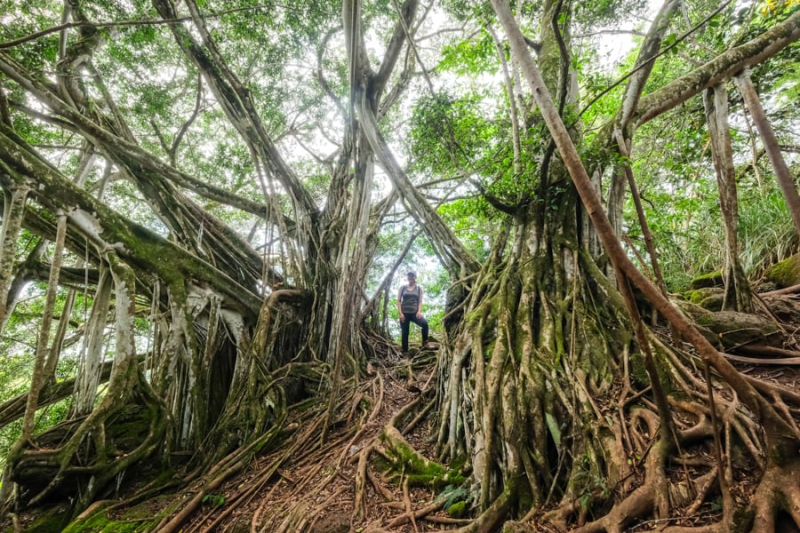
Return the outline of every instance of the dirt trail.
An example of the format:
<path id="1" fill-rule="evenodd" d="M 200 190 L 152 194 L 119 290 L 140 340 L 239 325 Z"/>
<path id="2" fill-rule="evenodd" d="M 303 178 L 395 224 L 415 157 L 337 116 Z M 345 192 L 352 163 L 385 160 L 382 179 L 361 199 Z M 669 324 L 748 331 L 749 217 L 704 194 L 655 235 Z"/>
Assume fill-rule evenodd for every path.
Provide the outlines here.
<path id="1" fill-rule="evenodd" d="M 318 435 L 309 441 L 307 452 L 294 453 L 272 475 L 265 476 L 276 457 L 282 453 L 280 449 L 256 460 L 248 471 L 224 484 L 185 526 L 184 531 L 201 532 L 290 532 L 333 533 L 390 531 L 399 533 L 456 529 L 470 521 L 451 517 L 442 507 L 441 492 L 453 489 L 409 485 L 405 479 L 388 480 L 380 470 L 387 464 L 380 434 L 403 409 L 409 412 L 398 429 L 418 452 L 433 460 L 433 446 L 425 439 L 435 432 L 431 425 L 434 418 L 425 416 L 432 409 L 435 363 L 435 351 L 422 351 L 410 359 L 394 359 L 371 362 L 372 374 L 360 380 L 348 415 L 341 411 L 339 418 L 344 420 L 331 430 L 321 445 Z M 356 407 L 370 405 L 358 420 Z M 414 522 L 410 520 L 409 510 L 415 514 Z M 360 491 L 360 501 L 357 509 L 356 497 Z"/>

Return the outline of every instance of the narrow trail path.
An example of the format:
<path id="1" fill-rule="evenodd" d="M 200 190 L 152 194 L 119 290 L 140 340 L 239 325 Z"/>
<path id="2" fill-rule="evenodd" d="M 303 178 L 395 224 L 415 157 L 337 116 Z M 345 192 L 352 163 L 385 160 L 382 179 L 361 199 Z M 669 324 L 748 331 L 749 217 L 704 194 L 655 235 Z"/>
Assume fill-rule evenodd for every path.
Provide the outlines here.
<path id="1" fill-rule="evenodd" d="M 270 470 L 276 459 L 287 450 L 294 438 L 289 439 L 285 447 L 256 460 L 247 472 L 229 481 L 207 500 L 207 504 L 185 526 L 184 531 L 201 532 L 255 532 L 286 533 L 300 531 L 319 533 L 419 532 L 455 529 L 471 521 L 451 517 L 444 508 L 450 498 L 456 502 L 460 493 L 446 486 L 425 486 L 400 474 L 389 479 L 383 474 L 390 462 L 381 434 L 389 427 L 395 427 L 415 450 L 433 460 L 433 445 L 425 440 L 436 431 L 431 425 L 435 417 L 426 416 L 433 410 L 435 378 L 435 351 L 414 352 L 411 359 L 393 359 L 371 362 L 371 374 L 359 381 L 348 414 L 341 410 L 338 423 L 329 432 L 324 443 L 320 442 L 321 428 L 314 426 L 312 434 L 297 436 L 306 443 L 290 455 L 277 470 Z M 452 498 L 442 497 L 450 490 Z"/>

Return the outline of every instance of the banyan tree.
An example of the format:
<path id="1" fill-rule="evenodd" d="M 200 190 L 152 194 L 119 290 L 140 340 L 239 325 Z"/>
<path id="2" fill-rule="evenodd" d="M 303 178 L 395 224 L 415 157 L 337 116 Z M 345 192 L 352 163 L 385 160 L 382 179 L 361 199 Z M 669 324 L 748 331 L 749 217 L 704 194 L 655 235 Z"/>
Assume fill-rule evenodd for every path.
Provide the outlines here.
<path id="1" fill-rule="evenodd" d="M 0 258 L 0 327 L 7 327 L 30 283 L 39 283 L 41 304 L 29 392 L 0 406 L 0 424 L 22 424 L 5 462 L 0 498 L 8 514 L 68 501 L 74 519 L 140 472 L 149 479 L 132 498 L 144 499 L 193 484 L 198 490 L 163 513 L 155 529 L 175 532 L 209 493 L 267 452 L 299 453 L 298 442 L 321 442 L 360 405 L 358 383 L 370 360 L 392 352 L 385 323 L 393 271 L 370 286 L 387 219 L 407 212 L 413 228 L 404 238 L 423 237 L 452 282 L 432 387 L 437 461 L 457 466 L 474 498 L 474 519 L 464 531 L 523 530 L 533 514 L 554 527 L 620 532 L 637 519 L 655 519 L 667 531 L 671 512 L 714 489 L 721 494 L 722 514 L 702 531 L 771 531 L 783 511 L 800 526 L 800 431 L 793 416 L 800 404 L 798 392 L 740 373 L 667 293 L 636 183 L 637 131 L 668 113 L 693 113 L 708 130 L 726 234 L 725 310 L 751 314 L 755 299 L 737 257 L 736 180 L 729 130 L 729 104 L 749 112 L 796 224 L 800 219 L 800 198 L 750 74 L 777 58 L 796 58 L 800 21 L 797 5 L 691 6 L 698 19 L 687 27 L 687 2 L 666 0 L 642 30 L 633 65 L 613 87 L 621 95 L 603 123 L 587 130 L 584 113 L 593 104 L 581 86 L 577 35 L 643 6 L 622 0 L 595 6 L 559 0 L 528 2 L 313 2 L 282 5 L 244 1 L 40 1 L 3 6 L 0 59 L 0 180 L 4 196 Z M 434 66 L 444 46 L 473 42 L 484 53 L 467 70 L 494 64 L 502 119 L 488 148 L 469 138 Z M 485 250 L 463 241 L 439 208 L 453 192 L 477 195 L 491 214 Z M 667 57 L 721 17 L 737 27 L 680 69 L 654 71 Z M 740 456 L 746 456 L 760 483 L 748 499 L 735 498 L 731 489 Z M 622 242 L 631 223 L 640 226 L 647 247 L 647 275 L 632 262 L 633 251 Z M 64 420 L 44 431 L 36 431 L 37 411 L 69 397 Z M 446 171 L 449 190 L 432 199 L 417 178 Z M 418 132 L 412 141 L 434 155 L 414 162 L 402 137 L 410 117 Z M 487 169 L 475 161 L 479 150 L 500 152 L 503 169 Z M 55 370 L 65 352 L 76 359 L 73 377 L 58 380 Z M 701 465 L 690 462 L 689 453 L 702 447 L 712 459 Z M 627 198 L 636 206 L 636 220 L 623 220 Z M 181 477 L 158 476 L 181 460 Z M 386 431 L 387 450 L 399 450 L 396 434 Z M 450 53 L 451 64 L 467 57 Z"/>

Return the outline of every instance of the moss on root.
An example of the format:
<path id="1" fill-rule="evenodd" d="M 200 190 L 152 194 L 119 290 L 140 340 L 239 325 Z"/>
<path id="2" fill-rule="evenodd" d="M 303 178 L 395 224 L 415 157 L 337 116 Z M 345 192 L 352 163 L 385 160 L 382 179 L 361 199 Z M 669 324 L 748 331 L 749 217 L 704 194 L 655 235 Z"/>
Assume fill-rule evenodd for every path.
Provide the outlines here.
<path id="1" fill-rule="evenodd" d="M 417 452 L 400 434 L 395 427 L 387 427 L 380 436 L 393 460 L 393 464 L 389 465 L 388 469 L 401 474 L 408 480 L 409 485 L 416 486 L 426 486 L 438 488 L 442 488 L 448 485 L 461 485 L 467 478 L 457 469 L 448 469 L 436 462 L 429 460 Z"/>
<path id="2" fill-rule="evenodd" d="M 163 517 L 173 512 L 180 502 L 172 501 L 173 495 L 164 495 L 153 499 L 145 501 L 122 512 L 118 515 L 110 516 L 108 511 L 104 508 L 78 518 L 65 529 L 63 533 L 140 533 L 153 531 Z"/>
<path id="3" fill-rule="evenodd" d="M 721 311 L 724 298 L 724 291 L 716 287 L 707 287 L 688 291 L 684 293 L 684 298 L 694 304 L 698 305 L 703 308 L 712 311 Z"/>
<path id="4" fill-rule="evenodd" d="M 789 287 L 795 285 L 800 284 L 800 254 L 796 254 L 774 265 L 766 271 L 765 275 L 766 279 L 775 283 L 780 288 Z"/>
<path id="5" fill-rule="evenodd" d="M 100 513 L 90 517 L 85 521 L 78 521 L 65 530 L 65 533 L 90 532 L 103 533 L 136 533 L 150 531 L 156 526 L 153 520 L 137 519 L 127 519 L 113 520 L 108 518 L 105 513 Z"/>
<path id="6" fill-rule="evenodd" d="M 450 517 L 455 518 L 461 518 L 465 516 L 467 512 L 467 503 L 464 501 L 460 501 L 453 504 L 447 508 L 447 512 Z"/>
<path id="7" fill-rule="evenodd" d="M 695 290 L 697 289 L 713 287 L 720 287 L 724 285 L 722 270 L 716 270 L 714 271 L 694 278 L 691 282 L 690 287 Z"/>

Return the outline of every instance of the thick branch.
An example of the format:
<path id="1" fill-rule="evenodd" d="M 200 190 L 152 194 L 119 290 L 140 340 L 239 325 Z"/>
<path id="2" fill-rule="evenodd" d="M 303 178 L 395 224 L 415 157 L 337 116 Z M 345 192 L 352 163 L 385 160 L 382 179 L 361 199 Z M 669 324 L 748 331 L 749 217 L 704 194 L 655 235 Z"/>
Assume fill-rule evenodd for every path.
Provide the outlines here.
<path id="1" fill-rule="evenodd" d="M 260 307 L 260 298 L 216 268 L 151 231 L 128 220 L 95 199 L 36 156 L 21 140 L 4 126 L 0 125 L 0 178 L 19 184 L 35 184 L 31 194 L 39 203 L 54 212 L 59 209 L 68 210 L 72 224 L 100 249 L 113 248 L 130 263 L 145 272 L 151 272 L 168 281 L 190 278 L 213 287 L 227 298 L 228 302 L 240 305 L 252 313 L 257 314 Z"/>
<path id="2" fill-rule="evenodd" d="M 681 3 L 679 0 L 666 0 L 662 6 L 645 38 L 636 61 L 635 74 L 630 78 L 622 104 L 620 122 L 620 129 L 624 130 L 632 114 L 637 108 L 642 91 L 655 63 L 654 59 L 658 53 L 662 40 L 669 27 L 671 17 Z"/>
<path id="3" fill-rule="evenodd" d="M 74 378 L 51 384 L 43 389 L 40 393 L 39 398 L 37 403 L 40 408 L 47 406 L 69 397 L 72 393 L 75 386 L 76 380 Z M 0 429 L 23 416 L 26 402 L 29 393 L 26 392 L 8 400 L 0 405 Z M 100 375 L 100 383 L 104 383 L 108 381 L 110 374 L 113 361 L 107 361 L 102 364 Z"/>
<path id="4" fill-rule="evenodd" d="M 242 210 L 266 218 L 270 213 L 266 205 L 239 196 L 209 184 L 182 172 L 159 160 L 136 145 L 120 138 L 97 125 L 88 118 L 55 96 L 46 85 L 38 80 L 4 53 L 0 51 L 0 70 L 70 123 L 71 129 L 76 128 L 96 145 L 106 148 L 115 159 L 124 166 L 132 164 L 139 165 L 163 177 L 204 197 Z"/>
<path id="5" fill-rule="evenodd" d="M 748 67 L 764 62 L 800 37 L 800 10 L 781 23 L 776 25 L 749 42 L 724 52 L 711 61 L 661 88 L 643 97 L 633 118 L 635 124 L 640 125 L 679 105 L 705 89 L 729 78 Z"/>
<path id="6" fill-rule="evenodd" d="M 375 96 L 376 101 L 379 100 L 394 69 L 406 39 L 406 32 L 404 28 L 408 28 L 413 20 L 415 16 L 418 4 L 418 0 L 406 0 L 400 9 L 400 17 L 395 25 L 394 29 L 382 62 L 377 73 L 370 79 L 370 93 Z"/>

